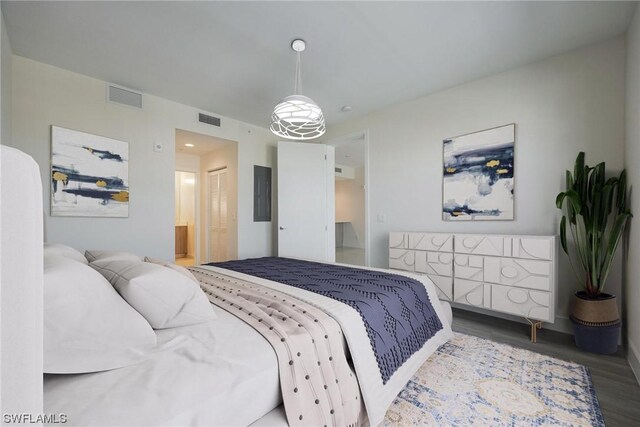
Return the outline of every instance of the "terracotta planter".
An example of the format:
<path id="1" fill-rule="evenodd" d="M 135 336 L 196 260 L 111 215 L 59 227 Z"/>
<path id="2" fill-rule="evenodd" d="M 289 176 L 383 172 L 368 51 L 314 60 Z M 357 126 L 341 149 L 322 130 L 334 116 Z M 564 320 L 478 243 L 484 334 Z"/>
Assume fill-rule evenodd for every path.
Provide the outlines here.
<path id="1" fill-rule="evenodd" d="M 621 323 L 617 306 L 616 297 L 608 294 L 602 294 L 595 298 L 588 297 L 584 291 L 580 291 L 575 294 L 572 310 L 571 319 L 574 325 L 574 336 L 577 347 L 583 350 L 600 354 L 611 354 L 616 352 L 617 350 L 621 327 Z"/>

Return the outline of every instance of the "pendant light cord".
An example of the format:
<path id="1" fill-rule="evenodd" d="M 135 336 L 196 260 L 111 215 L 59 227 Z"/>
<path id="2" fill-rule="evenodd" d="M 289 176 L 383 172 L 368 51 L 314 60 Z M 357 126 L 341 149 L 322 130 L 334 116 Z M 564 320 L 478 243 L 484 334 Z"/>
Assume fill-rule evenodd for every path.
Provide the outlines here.
<path id="1" fill-rule="evenodd" d="M 301 67 L 300 52 L 297 52 L 296 69 L 294 88 L 294 94 L 298 96 L 301 92 Z"/>

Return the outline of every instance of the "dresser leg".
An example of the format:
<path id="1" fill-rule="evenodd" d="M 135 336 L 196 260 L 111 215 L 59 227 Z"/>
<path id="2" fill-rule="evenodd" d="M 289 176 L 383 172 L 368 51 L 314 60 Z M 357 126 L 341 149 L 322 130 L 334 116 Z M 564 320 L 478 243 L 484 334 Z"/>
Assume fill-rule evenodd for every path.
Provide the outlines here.
<path id="1" fill-rule="evenodd" d="M 537 341 L 537 330 L 542 328 L 542 321 L 532 320 L 528 318 L 525 318 L 529 323 L 531 327 L 531 334 L 530 338 L 532 343 L 536 343 Z"/>

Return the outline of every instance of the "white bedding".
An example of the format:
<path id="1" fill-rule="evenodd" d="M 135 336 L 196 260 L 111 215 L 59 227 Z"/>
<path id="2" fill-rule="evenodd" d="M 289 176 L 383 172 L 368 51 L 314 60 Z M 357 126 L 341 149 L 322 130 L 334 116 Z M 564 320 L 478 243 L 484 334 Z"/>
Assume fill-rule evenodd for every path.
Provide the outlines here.
<path id="1" fill-rule="evenodd" d="M 256 422 L 256 426 L 286 426 L 283 408 L 277 408 L 281 403 L 277 359 L 271 346 L 259 333 L 234 316 L 214 306 L 218 319 L 202 325 L 156 331 L 159 345 L 149 360 L 134 366 L 93 374 L 69 375 L 45 375 L 44 413 L 67 413 L 69 425 L 95 426 L 100 425 L 137 426 L 150 425 L 220 425 L 224 426 L 247 425 Z M 415 371 L 437 347 L 447 340 L 450 334 L 451 312 L 450 306 L 437 300 L 433 286 L 428 287 L 429 296 L 445 328 L 400 367 L 387 384 L 392 387 L 383 387 L 376 362 L 356 368 L 360 385 L 374 391 L 367 393 L 369 415 L 376 423 L 381 421 L 388 405 Z M 364 326 L 358 313 L 350 307 L 325 297 L 289 286 L 288 293 L 320 306 L 331 314 L 341 313 L 341 326 L 345 329 L 344 319 L 356 329 Z M 351 352 L 372 352 L 369 342 L 358 342 L 358 334 L 345 334 Z M 218 269 L 225 274 L 246 277 L 240 273 Z M 263 281 L 266 286 L 273 286 L 273 282 Z"/>
<path id="2" fill-rule="evenodd" d="M 255 330 L 224 310 L 213 307 L 219 319 L 205 324 L 157 331 L 159 347 L 149 360 L 134 366 L 99 373 L 74 375 L 46 375 L 44 385 L 44 413 L 67 413 L 69 425 L 89 426 L 108 425 L 114 426 L 175 425 L 248 425 L 281 404 L 277 360 L 275 354 L 269 343 Z"/>
<path id="3" fill-rule="evenodd" d="M 423 283 L 433 307 L 442 323 L 442 329 L 427 341 L 420 350 L 416 352 L 398 368 L 387 382 L 383 383 L 378 365 L 363 321 L 359 313 L 351 307 L 333 299 L 301 289 L 233 271 L 211 266 L 199 266 L 229 276 L 248 281 L 289 294 L 322 309 L 336 320 L 341 326 L 351 354 L 370 424 L 375 426 L 382 422 L 387 409 L 397 395 L 404 387 L 418 369 L 438 347 L 453 337 L 448 312 L 438 299 L 434 284 L 425 276 L 419 276 L 401 272 L 392 273 L 410 277 Z M 358 267 L 364 269 L 385 272 L 389 270 L 364 267 Z"/>

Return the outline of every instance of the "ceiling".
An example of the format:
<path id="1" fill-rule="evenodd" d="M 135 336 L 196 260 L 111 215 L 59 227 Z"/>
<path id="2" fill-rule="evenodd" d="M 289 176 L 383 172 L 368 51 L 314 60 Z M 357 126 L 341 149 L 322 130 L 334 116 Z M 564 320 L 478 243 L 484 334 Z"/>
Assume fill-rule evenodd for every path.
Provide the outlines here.
<path id="1" fill-rule="evenodd" d="M 271 110 L 280 99 L 292 93 L 295 57 L 289 46 L 292 39 L 300 37 L 307 41 L 307 50 L 302 55 L 302 93 L 312 98 L 322 107 L 329 125 L 376 110 L 621 34 L 629 25 L 636 2 L 234 2 L 20 2 L 2 1 L 2 9 L 11 44 L 15 54 L 264 127 L 268 127 Z M 353 106 L 352 112 L 340 112 L 343 105 Z"/>
<path id="2" fill-rule="evenodd" d="M 211 136 L 196 133 L 184 130 L 177 129 L 176 132 L 175 148 L 177 153 L 197 155 L 202 155 L 215 150 L 222 148 L 227 145 L 236 142 Z M 185 144 L 192 144 L 193 147 L 186 146 Z"/>

